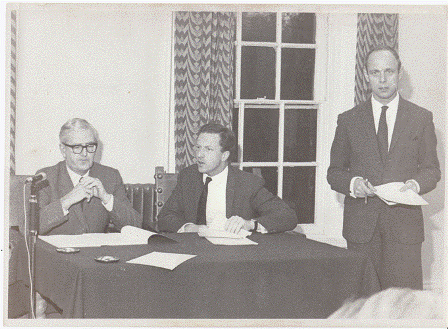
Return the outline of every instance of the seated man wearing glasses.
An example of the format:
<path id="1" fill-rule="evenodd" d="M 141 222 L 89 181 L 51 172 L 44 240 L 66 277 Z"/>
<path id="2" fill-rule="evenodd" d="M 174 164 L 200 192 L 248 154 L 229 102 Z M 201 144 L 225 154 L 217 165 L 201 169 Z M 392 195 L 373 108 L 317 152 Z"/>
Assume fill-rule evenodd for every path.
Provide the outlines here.
<path id="1" fill-rule="evenodd" d="M 94 158 L 98 144 L 98 135 L 95 129 L 84 119 L 74 118 L 65 123 L 61 128 L 59 136 L 60 142 L 60 150 L 65 160 L 53 166 L 41 169 L 37 172 L 44 172 L 47 176 L 49 185 L 39 191 L 40 221 L 39 235 L 66 234 L 100 233 L 105 232 L 110 220 L 118 230 L 127 225 L 142 227 L 142 217 L 132 206 L 126 195 L 122 179 L 118 170 L 94 162 Z"/>

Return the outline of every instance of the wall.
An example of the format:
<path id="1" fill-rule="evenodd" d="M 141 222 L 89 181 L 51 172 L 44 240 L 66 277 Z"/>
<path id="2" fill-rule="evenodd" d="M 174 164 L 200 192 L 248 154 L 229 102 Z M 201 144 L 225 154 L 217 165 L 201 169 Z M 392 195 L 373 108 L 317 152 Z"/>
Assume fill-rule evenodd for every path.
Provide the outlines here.
<path id="1" fill-rule="evenodd" d="M 40 5 L 22 4 L 18 16 L 18 75 L 16 156 L 17 174 L 30 174 L 42 167 L 54 164 L 62 158 L 58 149 L 58 135 L 60 126 L 71 117 L 83 117 L 93 124 L 99 132 L 104 147 L 99 160 L 104 164 L 119 169 L 125 182 L 153 182 L 154 166 L 159 165 L 168 166 L 168 138 L 171 55 L 171 26 L 172 16 L 169 8 L 153 6 L 140 7 L 111 5 L 88 6 Z"/>
<path id="2" fill-rule="evenodd" d="M 409 100 L 432 111 L 438 142 L 437 151 L 443 175 L 435 190 L 423 196 L 429 202 L 428 206 L 423 207 L 425 222 L 425 238 L 422 253 L 425 284 L 436 289 L 441 289 L 443 280 L 443 270 L 444 248 L 443 233 L 445 214 L 445 178 L 446 126 L 447 92 L 446 84 L 447 80 L 447 18 L 446 11 L 441 11 L 436 14 L 400 14 L 399 29 L 399 47 L 406 81 L 406 87 L 404 91 Z"/>

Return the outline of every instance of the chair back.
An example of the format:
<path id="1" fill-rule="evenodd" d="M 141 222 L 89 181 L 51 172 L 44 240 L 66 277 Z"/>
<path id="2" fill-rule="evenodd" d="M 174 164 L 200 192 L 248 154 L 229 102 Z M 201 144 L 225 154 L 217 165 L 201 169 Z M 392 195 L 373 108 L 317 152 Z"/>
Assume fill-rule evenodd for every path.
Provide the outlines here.
<path id="1" fill-rule="evenodd" d="M 156 219 L 160 211 L 168 199 L 175 187 L 177 183 L 177 179 L 178 173 L 166 173 L 163 166 L 157 166 L 155 169 L 155 217 Z"/>
<path id="2" fill-rule="evenodd" d="M 142 229 L 153 230 L 154 228 L 154 224 L 155 220 L 154 213 L 154 184 L 134 184 L 126 183 L 125 188 L 127 196 L 131 203 L 134 209 L 141 214 L 143 219 Z"/>

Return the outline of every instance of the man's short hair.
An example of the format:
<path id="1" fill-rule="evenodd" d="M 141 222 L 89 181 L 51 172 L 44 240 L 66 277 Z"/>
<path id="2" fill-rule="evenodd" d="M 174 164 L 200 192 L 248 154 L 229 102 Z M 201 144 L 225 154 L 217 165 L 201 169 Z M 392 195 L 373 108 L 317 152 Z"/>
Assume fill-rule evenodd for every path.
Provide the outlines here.
<path id="1" fill-rule="evenodd" d="M 83 130 L 91 130 L 94 136 L 96 142 L 98 142 L 98 134 L 96 130 L 87 120 L 79 118 L 74 118 L 67 121 L 67 122 L 63 124 L 60 130 L 59 136 L 60 142 L 65 142 L 68 134 L 72 131 Z"/>
<path id="2" fill-rule="evenodd" d="M 219 134 L 220 138 L 220 142 L 219 143 L 221 147 L 222 152 L 228 151 L 232 153 L 235 149 L 236 145 L 236 138 L 233 132 L 229 129 L 220 124 L 211 122 L 213 123 L 208 123 L 202 126 L 199 130 L 198 135 L 202 133 Z"/>
<path id="3" fill-rule="evenodd" d="M 401 67 L 401 61 L 398 52 L 393 48 L 389 46 L 384 45 L 380 45 L 380 46 L 375 47 L 368 52 L 365 58 L 364 64 L 367 71 L 367 69 L 368 61 L 370 56 L 373 52 L 384 51 L 388 51 L 393 54 L 393 55 L 396 59 L 398 63 L 398 71 L 400 71 Z"/>

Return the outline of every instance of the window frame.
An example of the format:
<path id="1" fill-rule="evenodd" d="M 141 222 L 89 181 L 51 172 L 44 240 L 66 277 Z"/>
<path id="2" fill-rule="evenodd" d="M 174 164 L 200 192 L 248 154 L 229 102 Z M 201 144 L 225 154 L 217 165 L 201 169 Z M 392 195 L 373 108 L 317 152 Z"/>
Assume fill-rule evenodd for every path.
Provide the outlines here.
<path id="1" fill-rule="evenodd" d="M 323 231 L 316 226 L 317 222 L 319 185 L 318 175 L 326 175 L 326 170 L 322 170 L 319 148 L 321 133 L 320 123 L 322 119 L 322 104 L 326 99 L 326 85 L 325 80 L 327 56 L 326 52 L 327 44 L 328 18 L 325 14 L 314 13 L 316 18 L 316 39 L 314 44 L 294 44 L 281 42 L 282 32 L 282 14 L 288 12 L 292 10 L 275 11 L 277 16 L 276 24 L 276 42 L 266 42 L 242 41 L 242 12 L 237 12 L 237 29 L 235 45 L 235 92 L 234 107 L 238 109 L 238 145 L 240 152 L 238 162 L 233 163 L 242 170 L 246 167 L 278 167 L 277 188 L 278 197 L 283 197 L 283 173 L 285 167 L 302 167 L 311 166 L 316 168 L 315 177 L 314 216 L 312 224 L 298 224 L 302 229 L 321 232 Z M 244 143 L 244 112 L 247 105 L 252 106 L 274 106 L 279 108 L 278 162 L 263 162 L 243 161 Z M 265 99 L 241 99 L 241 58 L 243 46 L 273 47 L 276 53 L 275 100 Z M 317 113 L 316 156 L 315 161 L 303 162 L 284 162 L 284 128 L 285 108 L 288 104 L 296 106 L 301 110 L 315 109 Z M 315 49 L 314 84 L 313 88 L 314 94 L 313 100 L 281 100 L 281 52 L 282 48 Z"/>

